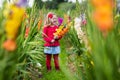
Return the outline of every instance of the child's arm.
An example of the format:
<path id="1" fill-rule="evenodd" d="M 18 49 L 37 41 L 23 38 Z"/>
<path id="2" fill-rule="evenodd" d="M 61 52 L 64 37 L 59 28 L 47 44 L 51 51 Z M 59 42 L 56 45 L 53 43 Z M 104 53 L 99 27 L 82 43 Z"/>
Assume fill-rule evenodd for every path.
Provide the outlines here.
<path id="1" fill-rule="evenodd" d="M 52 42 L 53 38 L 52 40 L 51 38 L 47 36 L 47 29 L 46 26 L 43 30 L 42 36 L 43 34 L 43 38 L 46 42 L 50 42 L 48 43 Z"/>

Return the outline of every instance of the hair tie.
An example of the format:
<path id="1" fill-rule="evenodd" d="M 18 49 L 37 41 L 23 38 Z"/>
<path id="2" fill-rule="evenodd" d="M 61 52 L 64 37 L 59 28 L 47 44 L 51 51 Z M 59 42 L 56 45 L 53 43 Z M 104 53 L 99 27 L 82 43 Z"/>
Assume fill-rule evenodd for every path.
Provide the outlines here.
<path id="1" fill-rule="evenodd" d="M 53 16 L 54 15 L 50 13 L 48 16 L 48 18 L 52 18 Z"/>

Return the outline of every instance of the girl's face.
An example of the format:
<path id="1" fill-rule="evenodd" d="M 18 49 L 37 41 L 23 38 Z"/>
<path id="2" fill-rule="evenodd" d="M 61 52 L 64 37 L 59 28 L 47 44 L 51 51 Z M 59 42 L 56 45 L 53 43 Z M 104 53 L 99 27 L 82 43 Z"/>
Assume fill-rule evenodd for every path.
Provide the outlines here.
<path id="1" fill-rule="evenodd" d="M 58 19 L 56 15 L 53 15 L 52 19 L 51 20 L 51 21 L 53 25 L 57 25 Z"/>

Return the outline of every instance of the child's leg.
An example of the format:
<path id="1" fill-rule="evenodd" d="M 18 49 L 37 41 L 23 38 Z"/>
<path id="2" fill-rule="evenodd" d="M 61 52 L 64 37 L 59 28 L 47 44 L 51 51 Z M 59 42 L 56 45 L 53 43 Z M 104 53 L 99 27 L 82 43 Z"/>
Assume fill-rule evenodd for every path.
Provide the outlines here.
<path id="1" fill-rule="evenodd" d="M 54 62 L 56 70 L 60 70 L 59 66 L 59 62 L 58 55 L 60 54 L 55 54 L 53 55 L 54 59 Z"/>
<path id="2" fill-rule="evenodd" d="M 51 70 L 51 60 L 52 54 L 46 54 L 46 64 L 47 70 Z"/>

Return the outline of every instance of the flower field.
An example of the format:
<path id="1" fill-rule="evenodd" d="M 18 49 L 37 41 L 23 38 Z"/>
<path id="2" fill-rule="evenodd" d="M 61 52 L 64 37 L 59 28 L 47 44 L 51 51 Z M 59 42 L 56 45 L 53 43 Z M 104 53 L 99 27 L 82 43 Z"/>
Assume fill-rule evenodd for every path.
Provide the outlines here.
<path id="1" fill-rule="evenodd" d="M 2 8 L 0 8 L 0 80 L 120 80 L 120 22 L 119 24 L 120 18 L 120 14 L 117 10 L 117 1 L 115 0 L 85 0 L 81 3 L 77 2 L 80 0 L 76 0 L 75 7 L 75 9 L 70 9 L 67 11 L 59 9 L 47 9 L 44 5 L 41 9 L 37 8 L 36 4 L 35 4 L 30 8 L 26 6 L 27 4 L 27 0 L 17 0 L 13 3 L 9 3 L 5 0 L 3 4 Z M 60 26 L 56 31 L 55 35 L 63 36 L 63 37 L 60 41 L 61 52 L 59 57 L 60 67 L 60 71 L 56 71 L 54 68 L 53 59 L 52 62 L 52 70 L 49 72 L 47 72 L 46 67 L 44 51 L 44 42 L 42 34 L 43 34 L 44 19 L 48 12 L 52 12 L 56 13 L 60 20 L 64 19 Z"/>

